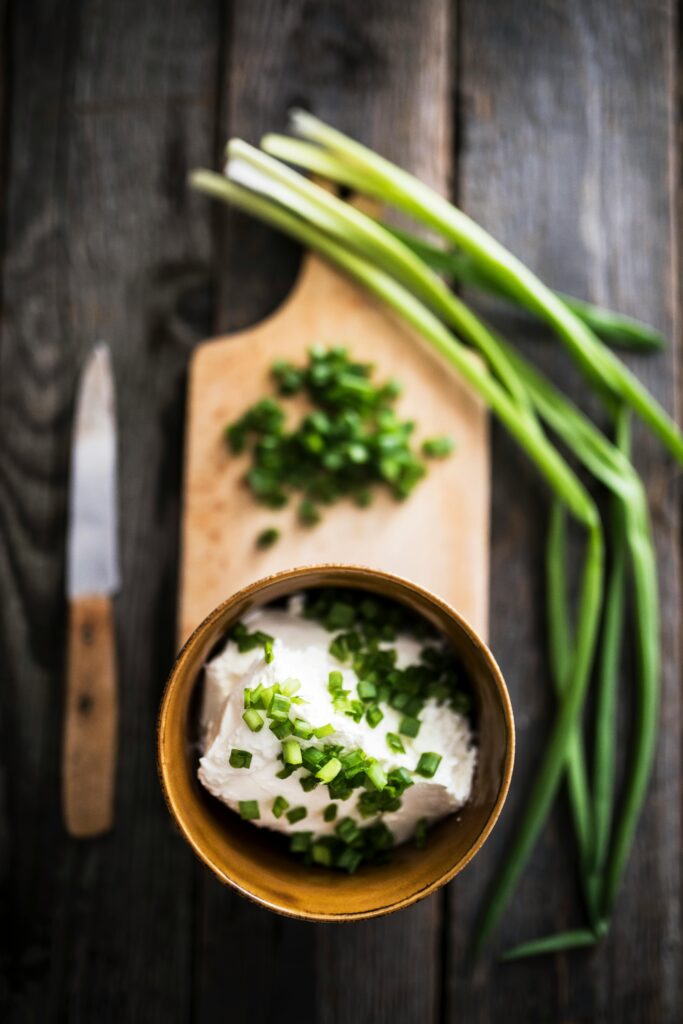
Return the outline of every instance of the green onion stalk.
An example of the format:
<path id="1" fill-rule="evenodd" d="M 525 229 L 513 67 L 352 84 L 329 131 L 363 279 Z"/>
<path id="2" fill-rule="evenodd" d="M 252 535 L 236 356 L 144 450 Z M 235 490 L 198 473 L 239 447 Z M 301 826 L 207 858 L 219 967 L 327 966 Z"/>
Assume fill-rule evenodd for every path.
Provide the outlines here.
<path id="1" fill-rule="evenodd" d="M 554 292 L 603 342 L 611 346 L 646 352 L 663 348 L 666 340 L 659 331 L 635 318 L 617 313 L 561 292 Z M 438 247 L 411 233 L 387 223 L 386 228 L 412 250 L 426 265 L 458 282 L 471 287 L 478 291 L 506 300 L 527 311 L 534 312 L 530 307 L 521 304 L 519 298 L 509 294 L 499 282 L 490 278 L 478 268 L 476 261 L 467 253 Z"/>
<path id="2" fill-rule="evenodd" d="M 558 499 L 548 560 L 552 669 L 558 700 L 556 718 L 508 859 L 499 874 L 479 925 L 476 945 L 481 946 L 506 904 L 549 810 L 566 768 L 591 929 L 527 943 L 528 952 L 511 951 L 516 956 L 584 943 L 588 934 L 594 939 L 604 932 L 643 799 L 654 746 L 658 684 L 656 572 L 642 485 L 627 457 L 456 297 L 415 247 L 374 220 L 260 151 L 234 139 L 230 144 L 228 172 L 238 183 L 207 171 L 196 171 L 191 184 L 256 216 L 321 254 L 379 297 L 432 345 L 488 404 L 540 470 Z M 625 405 L 630 402 L 679 455 L 683 450 L 680 434 L 661 408 L 566 305 L 472 221 L 414 178 L 306 115 L 298 115 L 298 126 L 328 148 L 269 135 L 263 145 L 275 154 L 363 193 L 409 211 L 459 245 L 496 286 L 552 322 L 591 379 L 605 392 Z M 610 844 L 614 739 L 606 728 L 596 735 L 596 784 L 594 801 L 589 791 L 579 724 L 594 657 L 602 608 L 604 542 L 600 518 L 592 498 L 546 435 L 540 421 L 558 435 L 598 479 L 611 489 L 623 511 L 624 543 L 632 566 L 639 619 L 640 696 L 643 719 L 621 815 Z M 561 567 L 563 516 L 568 511 L 587 532 L 587 546 L 574 638 L 569 622 Z M 610 602 L 604 616 L 598 697 L 603 707 L 613 705 L 616 672 L 614 658 L 621 614 L 612 610 L 617 590 L 613 565 L 609 582 Z M 472 360 L 460 337 L 478 350 L 486 365 Z"/>
<path id="3" fill-rule="evenodd" d="M 635 410 L 679 460 L 683 461 L 683 437 L 672 420 L 638 380 L 557 295 L 546 286 L 520 261 L 463 212 L 418 179 L 304 111 L 294 111 L 292 118 L 295 131 L 308 140 L 308 144 L 279 135 L 266 135 L 261 146 L 270 154 L 318 173 L 395 206 L 437 232 L 474 258 L 482 271 L 508 294 L 551 324 L 590 380 L 621 399 Z M 321 147 L 325 157 L 324 171 L 315 151 Z"/>
<path id="4" fill-rule="evenodd" d="M 627 457 L 629 449 L 629 417 L 623 408 L 616 410 L 616 445 L 612 444 L 569 400 L 509 348 L 508 355 L 527 386 L 537 411 L 577 457 L 613 495 L 612 517 L 616 520 L 611 571 L 607 587 L 600 662 L 598 668 L 594 764 L 593 837 L 588 856 L 588 876 L 584 878 L 594 941 L 605 933 L 645 795 L 655 750 L 659 700 L 659 619 L 656 560 L 643 485 Z M 619 649 L 616 642 L 623 616 L 624 555 L 630 565 L 635 598 L 634 627 L 638 652 L 637 693 L 637 724 L 632 752 L 628 762 L 621 814 L 611 837 L 614 778 L 614 718 Z M 564 932 L 565 946 L 558 935 L 526 943 L 508 952 L 510 959 L 585 945 L 585 932 Z M 582 870 L 586 870 L 586 849 L 580 850 Z M 567 625 L 559 627 L 566 634 Z"/>

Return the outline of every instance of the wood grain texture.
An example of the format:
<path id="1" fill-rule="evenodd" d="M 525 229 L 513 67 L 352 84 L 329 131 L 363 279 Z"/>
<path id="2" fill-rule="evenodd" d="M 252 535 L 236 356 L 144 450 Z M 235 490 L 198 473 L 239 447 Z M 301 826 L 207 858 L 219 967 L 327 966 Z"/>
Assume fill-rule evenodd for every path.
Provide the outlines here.
<path id="1" fill-rule="evenodd" d="M 450 3 L 445 0 L 425 0 L 417 5 L 406 0 L 294 0 L 285 4 L 269 0 L 233 4 L 226 64 L 225 99 L 221 140 L 235 134 L 255 143 L 264 131 L 286 127 L 286 113 L 294 103 L 308 108 L 398 159 L 441 188 L 447 188 L 451 171 Z M 399 998 L 403 1020 L 433 1021 L 438 1014 L 440 967 L 432 952 L 439 947 L 442 899 L 437 895 L 396 919 L 341 927 L 295 925 L 269 920 L 222 889 L 206 874 L 200 878 L 201 928 L 197 950 L 198 986 L 196 1012 L 201 1021 L 223 1012 L 226 989 L 238 993 L 236 1019 L 268 1020 L 257 964 L 227 961 L 219 952 L 228 946 L 237 924 L 267 950 L 296 951 L 296 977 L 317 978 L 306 1008 L 282 1006 L 284 1018 L 306 1015 L 320 1024 L 345 1024 L 359 1020 L 394 1021 Z M 288 242 L 239 215 L 228 213 L 218 234 L 223 272 L 219 290 L 218 330 L 240 329 L 260 320 L 284 299 L 296 274 L 296 251 Z M 387 964 L 388 950 L 394 950 L 390 974 L 373 969 Z M 401 977 L 400 998 L 391 979 Z"/>
<path id="2" fill-rule="evenodd" d="M 672 232 L 674 119 L 673 52 L 675 25 L 673 6 L 642 0 L 527 4 L 463 0 L 461 7 L 461 111 L 460 198 L 463 206 L 553 285 L 644 318 L 675 338 L 676 241 Z M 469 887 L 453 892 L 451 924 L 452 968 L 448 973 L 447 1019 L 457 1021 L 464 1001 L 471 1020 L 673 1021 L 681 1017 L 680 880 L 680 528 L 675 496 L 680 475 L 655 441 L 639 426 L 635 433 L 635 460 L 647 483 L 659 555 L 664 691 L 656 770 L 609 937 L 598 950 L 507 967 L 484 963 L 473 973 L 459 969 L 457 956 L 489 877 L 502 856 L 537 756 L 551 704 L 543 651 L 540 542 L 548 518 L 545 496 L 506 437 L 495 432 L 494 470 L 491 639 L 510 688 L 517 719 L 519 756 L 510 798 L 496 833 L 471 873 Z M 494 949 L 577 923 L 579 902 L 565 806 L 552 819 L 493 944 Z M 560 345 L 518 321 L 513 333 L 520 345 L 585 406 L 585 392 Z M 675 344 L 659 356 L 629 359 L 630 364 L 668 409 L 674 408 L 678 359 Z M 627 650 L 621 694 L 626 705 L 632 692 L 632 652 Z M 622 747 L 628 736 L 622 717 L 619 732 Z"/>
<path id="3" fill-rule="evenodd" d="M 3 743 L 0 754 L 6 774 L 9 839 L 2 877 L 3 957 L 10 985 L 12 1021 L 187 1021 L 191 1007 L 193 861 L 172 829 L 154 770 L 155 724 L 161 690 L 173 657 L 184 371 L 190 346 L 211 328 L 209 211 L 186 192 L 185 175 L 191 166 L 213 160 L 215 91 L 221 18 L 218 4 L 177 0 L 173 5 L 102 0 L 87 3 L 23 2 L 11 4 L 4 241 L 2 290 L 5 297 L 0 348 L 1 523 L 0 554 Z M 115 831 L 101 839 L 83 844 L 67 838 L 61 819 L 59 787 L 66 623 L 64 589 L 65 506 L 73 395 L 81 357 L 98 337 L 110 342 L 115 366 L 120 434 L 122 589 L 115 606 L 121 686 L 121 728 Z"/>
<path id="4" fill-rule="evenodd" d="M 69 611 L 67 650 L 67 667 L 62 779 L 63 811 L 67 830 L 74 837 L 91 838 L 109 831 L 114 822 L 114 801 L 118 723 L 117 681 L 114 619 L 111 599 L 102 594 L 71 599 Z"/>
<path id="5" fill-rule="evenodd" d="M 256 579 L 287 568 L 317 563 L 366 565 L 402 576 L 426 587 L 451 604 L 484 636 L 488 625 L 488 574 L 490 479 L 487 412 L 477 396 L 388 311 L 328 265 L 309 255 L 292 294 L 275 314 L 250 329 L 207 342 L 196 349 L 192 359 L 188 393 L 179 622 L 183 641 L 219 603 Z M 237 421 L 249 407 L 273 391 L 271 367 L 280 358 L 304 366 L 312 345 L 348 345 L 352 357 L 373 360 L 376 381 L 399 380 L 403 390 L 396 407 L 400 418 L 416 422 L 415 447 L 426 437 L 451 436 L 458 446 L 451 458 L 429 462 L 427 474 L 407 502 L 396 502 L 385 489 L 376 488 L 372 507 L 360 510 L 347 500 L 323 510 L 322 521 L 312 530 L 297 523 L 297 498 L 279 513 L 259 505 L 243 481 L 249 458 L 230 455 L 224 440 L 225 425 Z M 263 552 L 256 549 L 256 536 L 273 525 L 282 532 L 277 544 Z M 309 406 L 303 399 L 282 403 L 290 416 L 301 416 Z"/>

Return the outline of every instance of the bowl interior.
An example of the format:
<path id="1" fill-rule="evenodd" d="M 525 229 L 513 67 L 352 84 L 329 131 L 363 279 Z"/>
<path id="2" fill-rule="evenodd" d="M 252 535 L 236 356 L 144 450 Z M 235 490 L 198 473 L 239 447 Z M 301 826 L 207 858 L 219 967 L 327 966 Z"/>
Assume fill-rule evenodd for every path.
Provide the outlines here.
<path id="1" fill-rule="evenodd" d="M 344 920 L 374 916 L 403 907 L 426 895 L 455 875 L 479 849 L 495 822 L 508 790 L 514 751 L 514 729 L 508 696 L 502 677 L 488 650 L 453 611 L 423 590 L 387 574 L 347 567 L 323 567 L 288 571 L 248 587 L 215 610 L 190 638 L 177 660 L 164 695 L 159 724 L 159 768 L 168 806 L 197 855 L 224 881 L 243 894 L 276 911 L 295 916 L 321 920 Z M 463 809 L 432 828 L 426 845 L 418 851 L 410 842 L 396 849 L 387 865 L 361 867 L 353 876 L 305 865 L 289 853 L 283 837 L 245 822 L 205 791 L 197 779 L 198 753 L 196 742 L 197 697 L 203 665 L 233 623 L 251 609 L 307 588 L 326 585 L 353 587 L 400 601 L 427 619 L 448 638 L 463 663 L 474 693 L 478 757 L 472 797 Z"/>

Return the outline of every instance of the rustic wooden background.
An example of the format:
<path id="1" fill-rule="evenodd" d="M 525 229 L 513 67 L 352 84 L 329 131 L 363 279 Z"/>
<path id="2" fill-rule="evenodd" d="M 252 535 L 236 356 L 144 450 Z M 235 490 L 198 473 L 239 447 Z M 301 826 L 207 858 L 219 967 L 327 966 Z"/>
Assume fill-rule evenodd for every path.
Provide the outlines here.
<path id="1" fill-rule="evenodd" d="M 474 865 L 444 892 L 394 917 L 361 925 L 318 927 L 280 919 L 237 898 L 201 868 L 175 832 L 161 799 L 154 763 L 155 716 L 173 654 L 185 369 L 194 343 L 218 329 L 245 326 L 274 307 L 293 281 L 298 255 L 292 246 L 188 193 L 184 175 L 194 165 L 216 165 L 228 133 L 256 140 L 264 129 L 283 128 L 288 107 L 302 103 L 453 193 L 460 203 L 555 285 L 641 316 L 675 336 L 678 305 L 676 265 L 677 13 L 674 0 L 484 0 L 0 0 L 1 257 L 0 416 L 0 878 L 0 1018 L 14 1022 L 322 1022 L 550 1021 L 671 1022 L 682 1019 L 681 910 L 680 524 L 675 471 L 654 442 L 638 431 L 635 456 L 648 482 L 660 558 L 663 611 L 664 705 L 655 779 L 610 936 L 598 950 L 512 966 L 499 966 L 492 957 L 469 969 L 461 956 L 474 911 L 500 857 L 537 754 L 550 705 L 544 662 L 541 563 L 547 496 L 514 446 L 495 430 L 491 640 L 508 680 L 517 712 L 519 757 L 509 805 L 494 836 Z M 121 734 L 116 831 L 98 842 L 67 840 L 59 817 L 59 751 L 64 659 L 64 542 L 70 425 L 78 362 L 97 337 L 113 345 L 120 406 L 124 591 L 116 602 L 121 672 Z M 576 923 L 578 901 L 565 813 L 555 815 L 495 940 L 500 945 Z M 656 358 L 629 360 L 665 405 L 674 408 L 678 366 L 674 344 Z M 508 317 L 519 342 L 580 395 L 580 384 L 551 339 Z"/>

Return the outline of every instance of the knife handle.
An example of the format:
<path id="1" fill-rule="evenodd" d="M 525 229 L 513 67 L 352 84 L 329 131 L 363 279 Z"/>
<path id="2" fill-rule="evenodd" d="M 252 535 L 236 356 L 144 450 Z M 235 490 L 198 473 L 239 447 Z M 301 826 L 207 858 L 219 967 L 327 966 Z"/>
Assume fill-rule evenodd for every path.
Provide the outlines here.
<path id="1" fill-rule="evenodd" d="M 75 837 L 96 836 L 109 830 L 113 824 L 117 734 L 116 662 L 112 603 L 108 597 L 101 595 L 89 595 L 72 599 L 69 611 L 67 680 L 62 776 L 64 817 L 67 831 Z"/>

